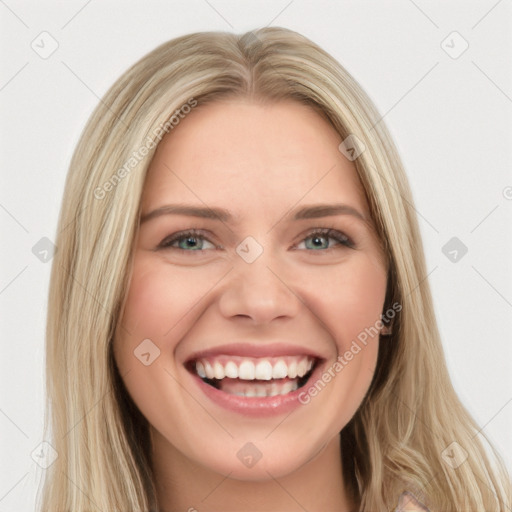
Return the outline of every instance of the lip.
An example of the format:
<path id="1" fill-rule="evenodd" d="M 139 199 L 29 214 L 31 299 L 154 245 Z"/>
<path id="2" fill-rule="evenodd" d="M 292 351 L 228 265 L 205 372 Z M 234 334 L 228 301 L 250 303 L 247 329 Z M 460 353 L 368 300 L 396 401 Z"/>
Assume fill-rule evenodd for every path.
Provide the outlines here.
<path id="1" fill-rule="evenodd" d="M 297 345 L 281 343 L 266 344 L 236 343 L 221 345 L 208 349 L 195 352 L 188 357 L 185 364 L 198 359 L 221 355 L 227 355 L 257 358 L 286 356 L 309 356 L 319 360 L 324 360 L 324 357 L 308 348 Z"/>
<path id="2" fill-rule="evenodd" d="M 226 393 L 206 383 L 196 374 L 191 371 L 187 371 L 199 388 L 211 401 L 227 410 L 249 417 L 256 418 L 266 417 L 289 413 L 293 410 L 303 405 L 299 400 L 299 396 L 306 390 L 309 382 L 315 382 L 320 376 L 326 360 L 319 358 L 307 383 L 303 386 L 294 391 L 284 395 L 278 395 L 271 397 L 245 397 Z"/>

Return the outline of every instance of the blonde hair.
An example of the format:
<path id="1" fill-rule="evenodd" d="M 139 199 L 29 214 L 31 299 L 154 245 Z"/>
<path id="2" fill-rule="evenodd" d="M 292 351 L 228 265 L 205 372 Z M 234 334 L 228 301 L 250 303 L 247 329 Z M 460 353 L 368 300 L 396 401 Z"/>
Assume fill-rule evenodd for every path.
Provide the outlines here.
<path id="1" fill-rule="evenodd" d="M 140 200 L 147 170 L 163 125 L 170 130 L 169 117 L 195 100 L 199 108 L 211 101 L 241 97 L 261 101 L 297 100 L 316 109 L 332 124 L 343 140 L 352 133 L 367 147 L 354 162 L 390 266 L 385 309 L 395 302 L 403 306 L 394 320 L 392 335 L 381 342 L 375 375 L 366 397 L 351 421 L 340 433 L 345 481 L 360 503 L 360 511 L 394 510 L 401 492 L 410 490 L 433 511 L 455 510 L 502 511 L 512 506 L 510 478 L 500 457 L 459 400 L 449 379 L 432 303 L 421 239 L 408 182 L 393 142 L 371 101 L 350 74 L 326 52 L 298 33 L 282 28 L 264 28 L 241 35 L 219 32 L 194 33 L 165 42 L 126 71 L 105 95 L 89 120 L 73 156 L 65 186 L 50 283 L 46 346 L 46 394 L 45 437 L 55 448 L 59 456 L 46 472 L 40 510 L 81 512 L 97 508 L 111 512 L 157 510 L 147 421 L 135 406 L 124 387 L 112 355 L 112 340 L 117 330 L 130 278 L 132 253 L 140 215 Z M 467 459 L 456 469 L 445 463 L 441 454 L 454 441 L 467 452 Z M 143 157 L 139 158 L 144 141 L 148 141 Z"/>

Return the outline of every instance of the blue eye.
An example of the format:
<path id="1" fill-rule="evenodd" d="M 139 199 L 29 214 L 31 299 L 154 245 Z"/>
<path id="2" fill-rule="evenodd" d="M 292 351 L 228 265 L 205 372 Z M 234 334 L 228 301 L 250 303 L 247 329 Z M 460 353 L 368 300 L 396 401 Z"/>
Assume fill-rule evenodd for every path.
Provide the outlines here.
<path id="1" fill-rule="evenodd" d="M 159 248 L 165 249 L 166 248 L 182 250 L 186 251 L 191 250 L 192 252 L 204 250 L 203 243 L 205 241 L 209 243 L 201 232 L 196 230 L 189 230 L 189 231 L 177 233 L 166 238 L 160 243 Z M 178 248 L 174 245 L 178 241 Z"/>
<path id="2" fill-rule="evenodd" d="M 332 248 L 329 244 L 329 240 L 335 240 L 338 245 L 342 245 L 351 248 L 355 247 L 355 245 L 347 236 L 340 232 L 336 230 L 330 229 L 319 229 L 312 232 L 304 239 L 305 241 L 310 240 L 312 241 L 312 246 L 308 247 L 316 251 L 317 249 L 323 250 Z M 323 238 L 326 242 L 326 244 L 321 242 Z"/>
<path id="3" fill-rule="evenodd" d="M 187 231 L 173 234 L 163 240 L 158 247 L 160 249 L 175 249 L 188 252 L 199 252 L 208 249 L 215 248 L 215 245 L 208 241 L 201 231 L 192 229 Z M 332 245 L 339 245 L 351 248 L 355 248 L 355 244 L 345 234 L 333 229 L 316 229 L 309 233 L 307 237 L 303 239 L 303 242 L 311 240 L 311 244 L 306 244 L 306 249 L 310 249 L 316 252 L 334 248 L 328 241 L 333 240 L 337 243 Z M 212 245 L 212 247 L 204 247 L 204 243 Z M 322 240 L 327 241 L 322 244 Z"/>

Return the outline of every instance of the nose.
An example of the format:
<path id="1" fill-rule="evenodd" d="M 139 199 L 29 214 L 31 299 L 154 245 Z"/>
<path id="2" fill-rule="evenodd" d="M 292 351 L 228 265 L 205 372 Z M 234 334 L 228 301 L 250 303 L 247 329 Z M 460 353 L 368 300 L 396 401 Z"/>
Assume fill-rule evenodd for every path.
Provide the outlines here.
<path id="1" fill-rule="evenodd" d="M 293 288 L 293 282 L 289 273 L 284 270 L 280 264 L 265 252 L 254 262 L 248 263 L 241 259 L 235 262 L 235 268 L 229 273 L 219 300 L 219 308 L 221 313 L 225 318 L 244 317 L 251 320 L 255 324 L 267 324 L 278 318 L 293 318 L 300 311 L 301 301 Z"/>

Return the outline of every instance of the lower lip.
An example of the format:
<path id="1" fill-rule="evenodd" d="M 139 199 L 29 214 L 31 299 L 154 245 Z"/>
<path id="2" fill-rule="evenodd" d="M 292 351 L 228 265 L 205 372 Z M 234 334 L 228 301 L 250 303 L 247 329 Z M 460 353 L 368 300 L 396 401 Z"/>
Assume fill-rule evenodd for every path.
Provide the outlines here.
<path id="1" fill-rule="evenodd" d="M 250 417 L 265 417 L 288 413 L 303 404 L 299 400 L 299 396 L 306 391 L 309 383 L 316 381 L 316 377 L 321 371 L 321 364 L 317 363 L 317 366 L 304 386 L 284 395 L 278 395 L 270 397 L 245 397 L 226 393 L 204 382 L 197 374 L 190 373 L 206 396 L 215 403 L 228 410 Z"/>

